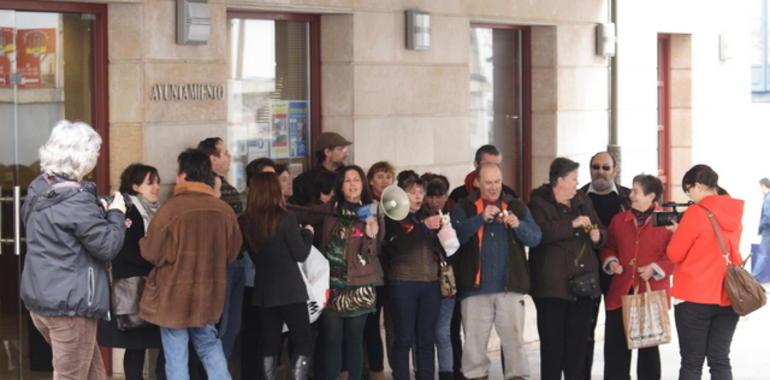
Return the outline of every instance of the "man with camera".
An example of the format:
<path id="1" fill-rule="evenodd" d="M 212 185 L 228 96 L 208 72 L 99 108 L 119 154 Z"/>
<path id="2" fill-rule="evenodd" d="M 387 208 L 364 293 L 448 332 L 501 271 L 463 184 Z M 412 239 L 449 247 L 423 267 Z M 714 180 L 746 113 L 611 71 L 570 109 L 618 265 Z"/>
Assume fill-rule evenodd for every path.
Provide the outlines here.
<path id="1" fill-rule="evenodd" d="M 608 152 L 604 151 L 595 154 L 590 161 L 591 182 L 579 190 L 590 198 L 601 221 L 605 227 L 609 226 L 612 219 L 616 214 L 629 209 L 630 201 L 629 202 L 630 189 L 615 183 L 619 170 L 615 157 Z M 589 351 L 586 364 L 586 378 L 590 378 L 592 364 L 593 360 L 594 334 L 590 334 Z M 600 270 L 600 286 L 602 294 L 606 294 L 609 288 L 611 276 Z M 592 322 L 593 330 L 596 326 L 601 299 L 597 298 L 595 305 L 595 310 Z M 598 258 L 600 252 L 594 251 Z"/>
<path id="2" fill-rule="evenodd" d="M 509 379 L 521 379 L 530 377 L 529 368 L 523 346 L 524 308 L 524 296 L 530 289 L 530 279 L 524 246 L 535 246 L 540 243 L 542 232 L 524 203 L 503 191 L 502 172 L 498 163 L 481 163 L 475 172 L 480 191 L 461 200 L 452 211 L 452 223 L 457 232 L 458 239 L 462 245 L 456 254 L 455 271 L 461 305 L 462 323 L 465 334 L 465 344 L 462 357 L 462 373 L 468 379 L 484 378 L 488 376 L 490 362 L 487 356 L 487 346 L 491 330 L 494 326 L 500 338 L 504 355 L 504 378 Z"/>

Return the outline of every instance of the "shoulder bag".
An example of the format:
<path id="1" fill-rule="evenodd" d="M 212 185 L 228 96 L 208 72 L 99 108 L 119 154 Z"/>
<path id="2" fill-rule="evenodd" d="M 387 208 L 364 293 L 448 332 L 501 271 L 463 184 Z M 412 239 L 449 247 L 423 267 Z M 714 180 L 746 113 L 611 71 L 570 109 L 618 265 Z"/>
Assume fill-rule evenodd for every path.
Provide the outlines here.
<path id="1" fill-rule="evenodd" d="M 733 265 L 729 258 L 729 255 L 714 217 L 711 211 L 702 206 L 699 206 L 704 209 L 711 223 L 711 225 L 719 243 L 722 255 L 727 265 L 726 270 L 727 274 L 724 283 L 724 288 L 727 293 L 733 308 L 738 315 L 744 316 L 760 308 L 766 304 L 766 298 L 765 291 L 761 284 L 745 269 L 745 265 L 751 256 L 750 255 L 738 265 Z"/>

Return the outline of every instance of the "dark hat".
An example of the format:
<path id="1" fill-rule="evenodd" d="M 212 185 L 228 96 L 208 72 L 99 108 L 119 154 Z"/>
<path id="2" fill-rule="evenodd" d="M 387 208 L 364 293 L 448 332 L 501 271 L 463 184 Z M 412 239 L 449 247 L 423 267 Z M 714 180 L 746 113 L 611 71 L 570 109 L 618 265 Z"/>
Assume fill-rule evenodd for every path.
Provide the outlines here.
<path id="1" fill-rule="evenodd" d="M 347 140 L 337 133 L 333 132 L 324 132 L 318 137 L 316 147 L 316 152 L 324 149 L 337 147 L 340 146 L 347 146 L 353 144 Z"/>

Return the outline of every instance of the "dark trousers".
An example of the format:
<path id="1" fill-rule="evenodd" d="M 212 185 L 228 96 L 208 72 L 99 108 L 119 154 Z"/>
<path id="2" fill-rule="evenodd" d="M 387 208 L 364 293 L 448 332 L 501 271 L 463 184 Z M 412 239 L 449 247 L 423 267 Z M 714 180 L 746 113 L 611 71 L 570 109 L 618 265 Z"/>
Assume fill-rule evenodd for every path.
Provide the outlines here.
<path id="1" fill-rule="evenodd" d="M 563 299 L 534 297 L 537 313 L 537 324 L 540 341 L 541 369 L 541 380 L 560 380 L 563 372 L 565 380 L 587 380 L 585 373 L 586 358 L 588 347 L 588 336 L 591 330 L 591 320 L 593 313 L 594 299 L 580 298 L 576 301 L 568 301 Z"/>
<path id="2" fill-rule="evenodd" d="M 336 380 L 342 368 L 343 356 L 343 341 L 344 343 L 344 357 L 350 380 L 361 380 L 363 363 L 363 334 L 368 314 L 355 317 L 343 317 L 324 312 L 322 316 L 324 369 L 324 380 Z"/>
<path id="3" fill-rule="evenodd" d="M 376 287 L 376 312 L 368 315 L 364 332 L 364 341 L 367 355 L 369 370 L 373 372 L 384 372 L 384 352 L 380 326 L 380 320 L 386 293 L 384 285 Z"/>
<path id="4" fill-rule="evenodd" d="M 145 359 L 145 354 L 146 350 L 142 349 L 127 349 L 124 354 L 123 361 L 123 367 L 126 380 L 143 380 L 143 371 Z"/>
<path id="5" fill-rule="evenodd" d="M 288 334 L 292 349 L 292 356 L 310 356 L 312 352 L 312 332 L 310 326 L 307 304 L 304 302 L 273 307 L 259 308 L 259 321 L 258 328 L 262 332 L 263 336 L 261 348 L 262 356 L 266 357 L 273 356 L 277 357 L 281 354 L 282 342 L 282 330 L 284 322 L 288 328 Z"/>
<path id="6" fill-rule="evenodd" d="M 604 378 L 616 380 L 630 380 L 631 351 L 627 347 L 625 332 L 622 317 L 622 309 L 606 311 L 604 358 Z M 637 371 L 637 380 L 659 380 L 661 377 L 661 366 L 659 350 L 657 346 L 638 350 Z"/>
<path id="7" fill-rule="evenodd" d="M 252 299 L 253 287 L 245 287 L 243 295 L 242 320 L 241 351 L 241 379 L 246 380 L 257 380 L 262 378 L 261 363 L 258 359 L 260 356 L 261 336 L 258 324 L 259 313 L 257 307 L 252 305 Z"/>
<path id="8" fill-rule="evenodd" d="M 588 344 L 585 368 L 585 378 L 590 380 L 592 369 L 593 359 L 595 348 L 595 332 L 601 305 L 601 297 L 594 300 L 594 307 L 592 321 L 591 332 L 588 337 Z M 611 281 L 612 277 L 600 270 L 599 275 L 600 288 L 603 296 L 607 294 Z M 598 255 L 598 251 L 595 252 L 600 263 L 602 262 Z"/>
<path id="9" fill-rule="evenodd" d="M 389 310 L 393 318 L 394 340 L 390 363 L 393 370 L 393 376 L 395 380 L 410 380 L 409 361 L 409 354 L 416 337 L 417 344 L 416 379 L 434 379 L 435 364 L 434 360 L 435 328 L 441 301 L 441 296 L 438 282 L 392 281 L 387 288 Z"/>
<path id="10" fill-rule="evenodd" d="M 739 317 L 730 306 L 725 307 L 687 302 L 683 302 L 675 306 L 675 318 L 680 348 L 681 362 L 679 376 L 679 380 L 692 380 L 701 378 L 704 359 L 708 359 L 708 363 L 712 380 L 732 380 L 731 366 L 729 356 L 731 343 Z"/>

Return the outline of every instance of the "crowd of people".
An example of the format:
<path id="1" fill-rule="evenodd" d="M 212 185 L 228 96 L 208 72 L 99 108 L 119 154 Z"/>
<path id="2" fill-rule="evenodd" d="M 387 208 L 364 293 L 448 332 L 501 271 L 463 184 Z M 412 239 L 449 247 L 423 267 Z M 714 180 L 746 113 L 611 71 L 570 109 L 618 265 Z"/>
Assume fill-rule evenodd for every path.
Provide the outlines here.
<path id="1" fill-rule="evenodd" d="M 161 349 L 155 374 L 162 379 L 230 379 L 233 370 L 243 379 L 278 379 L 284 336 L 288 336 L 288 371 L 290 379 L 383 379 L 386 356 L 394 379 L 487 379 L 491 363 L 487 350 L 493 326 L 500 339 L 504 379 L 533 378 L 524 347 L 525 296 L 531 296 L 536 308 L 540 350 L 540 379 L 591 379 L 595 331 L 602 298 L 605 306 L 604 379 L 630 379 L 631 350 L 627 349 L 621 298 L 632 293 L 664 290 L 674 311 L 681 356 L 679 379 L 700 379 L 706 358 L 713 379 L 732 379 L 728 349 L 739 318 L 724 290 L 725 264 L 718 241 L 724 237 L 731 262 L 737 264 L 743 204 L 719 186 L 717 172 L 705 165 L 694 165 L 682 178 L 682 188 L 694 204 L 667 227 L 653 226 L 652 218 L 660 208 L 664 187 L 657 177 L 643 174 L 633 177 L 631 189 L 615 183 L 619 168 L 612 154 L 599 151 L 589 162 L 591 182 L 578 189 L 579 163 L 560 156 L 551 162 L 547 182 L 531 191 L 526 201 L 505 184 L 500 151 L 490 144 L 476 150 L 473 170 L 454 191 L 443 174 L 397 171 L 385 160 L 365 169 L 347 162 L 348 139 L 328 131 L 317 137 L 316 166 L 292 180 L 286 167 L 267 158 L 254 159 L 246 168 L 248 188 L 244 205 L 239 192 L 225 180 L 232 160 L 223 140 L 214 136 L 179 154 L 174 193 L 161 204 L 159 170 L 146 164 L 131 164 L 120 176 L 119 190 L 111 198 L 97 197 L 94 183 L 84 180 L 95 167 L 102 140 L 88 124 L 61 121 L 39 151 L 42 173 L 30 186 L 22 214 L 28 245 L 21 281 L 21 297 L 36 327 L 53 348 L 54 379 L 106 379 L 98 345 L 125 348 L 124 373 L 128 380 L 143 379 L 146 349 Z M 310 323 L 308 280 L 299 265 L 317 250 L 328 261 L 328 290 L 320 320 Z M 403 220 L 378 211 L 362 216 L 362 210 L 381 200 L 390 185 L 404 191 L 409 207 Z M 661 361 L 657 347 L 638 349 L 637 379 L 661 379 Z M 240 369 L 227 362 L 239 350 Z"/>

